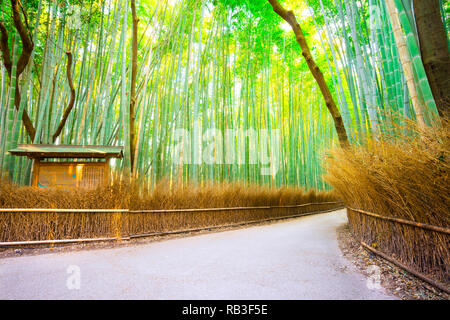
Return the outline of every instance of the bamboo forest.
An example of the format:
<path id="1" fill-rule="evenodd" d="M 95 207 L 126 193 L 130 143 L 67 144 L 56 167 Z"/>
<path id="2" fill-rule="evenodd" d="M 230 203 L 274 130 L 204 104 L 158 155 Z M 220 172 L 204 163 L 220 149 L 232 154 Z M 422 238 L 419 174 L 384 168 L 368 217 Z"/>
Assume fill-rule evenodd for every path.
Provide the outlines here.
<path id="1" fill-rule="evenodd" d="M 1 284 L 0 299 L 31 298 L 159 298 L 256 299 L 322 299 L 450 299 L 450 0 L 0 0 L 0 261 L 3 279 L 17 279 L 15 269 L 23 252 L 49 252 L 64 243 L 54 254 L 63 259 L 63 251 L 103 243 L 129 245 L 129 251 L 111 258 L 121 260 L 104 266 L 104 275 L 115 278 L 111 291 L 52 291 L 53 264 L 31 256 L 33 268 L 23 265 L 23 285 L 7 280 Z M 164 281 L 164 290 L 151 292 L 146 288 L 163 286 L 145 276 L 151 269 Z M 128 255 L 142 238 L 142 248 L 153 260 L 139 261 L 147 255 Z M 128 266 L 135 282 L 128 287 L 129 280 L 114 265 Z M 90 282 L 83 288 L 94 288 L 98 280 L 90 278 L 87 263 L 82 270 Z M 236 281 L 224 282 L 216 274 L 230 275 L 235 270 Z M 179 258 L 187 268 L 177 274 Z M 146 264 L 145 271 L 132 269 Z M 162 241 L 177 234 L 177 240 Z M 103 261 L 100 254 L 92 265 Z M 190 281 L 180 282 L 181 275 Z"/>
<path id="2" fill-rule="evenodd" d="M 436 103 L 419 46 L 421 36 L 414 19 L 411 0 L 383 1 L 299 0 L 284 3 L 296 14 L 298 20 L 276 1 L 218 1 L 196 0 L 137 1 L 119 0 L 77 1 L 45 0 L 5 1 L 1 3 L 2 58 L 0 99 L 1 161 L 4 176 L 19 184 L 29 184 L 32 160 L 10 156 L 7 152 L 21 144 L 51 144 L 124 146 L 124 160 L 112 164 L 113 168 L 155 182 L 164 178 L 173 182 L 234 181 L 275 186 L 298 186 L 328 191 L 331 187 L 323 180 L 325 152 L 343 142 L 358 146 L 392 131 L 405 121 L 416 121 L 420 127 L 435 126 L 441 112 L 449 106 Z M 437 9 L 447 36 L 449 4 L 440 0 Z"/>

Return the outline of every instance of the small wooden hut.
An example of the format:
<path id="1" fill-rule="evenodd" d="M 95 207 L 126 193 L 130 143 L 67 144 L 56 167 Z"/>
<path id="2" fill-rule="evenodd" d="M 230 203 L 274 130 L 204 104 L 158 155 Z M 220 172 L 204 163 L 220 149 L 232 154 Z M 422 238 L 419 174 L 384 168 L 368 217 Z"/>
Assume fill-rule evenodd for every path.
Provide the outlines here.
<path id="1" fill-rule="evenodd" d="M 39 145 L 31 144 L 29 145 L 19 145 L 14 149 L 9 151 L 10 155 L 21 156 L 26 156 L 33 160 L 32 176 L 31 185 L 37 187 L 41 187 L 45 188 L 54 187 L 73 188 L 80 187 L 92 189 L 102 185 L 106 185 L 109 181 L 109 164 L 111 158 L 123 158 L 123 147 L 99 146 L 59 145 Z"/>

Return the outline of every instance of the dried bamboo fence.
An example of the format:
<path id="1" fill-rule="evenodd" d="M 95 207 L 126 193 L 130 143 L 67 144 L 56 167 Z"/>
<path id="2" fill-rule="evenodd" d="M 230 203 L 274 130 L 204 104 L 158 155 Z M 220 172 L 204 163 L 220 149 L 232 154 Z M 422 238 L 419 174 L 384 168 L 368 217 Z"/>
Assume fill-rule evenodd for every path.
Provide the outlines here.
<path id="1" fill-rule="evenodd" d="M 24 209 L 5 208 L 0 209 L 0 246 L 18 246 L 38 244 L 50 244 L 116 240 L 163 234 L 178 233 L 246 224 L 274 220 L 283 219 L 325 212 L 343 208 L 343 204 L 338 202 L 324 202 L 285 206 L 244 207 L 226 208 L 151 210 L 105 209 Z"/>
<path id="2" fill-rule="evenodd" d="M 412 221 L 408 220 L 384 216 L 358 209 L 351 208 L 347 208 L 347 212 L 350 228 L 355 237 L 368 249 L 384 257 L 387 256 L 398 265 L 409 271 L 417 276 L 430 279 L 430 283 L 441 288 L 446 288 L 449 293 L 450 283 L 450 229 Z"/>

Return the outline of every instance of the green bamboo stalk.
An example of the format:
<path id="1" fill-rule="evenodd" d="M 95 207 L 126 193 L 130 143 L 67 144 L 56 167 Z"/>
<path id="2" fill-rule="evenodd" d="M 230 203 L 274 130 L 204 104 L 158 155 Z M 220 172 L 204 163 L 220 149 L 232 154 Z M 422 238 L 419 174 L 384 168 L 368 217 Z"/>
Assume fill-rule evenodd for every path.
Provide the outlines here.
<path id="1" fill-rule="evenodd" d="M 4 152 L 3 153 L 4 157 L 2 165 L 3 172 L 2 173 L 4 178 L 9 175 L 11 177 L 10 165 L 13 160 L 11 156 L 8 152 L 11 148 L 12 144 L 11 145 L 13 134 L 13 128 L 15 113 L 15 103 L 16 77 L 18 57 L 19 57 L 18 51 L 18 47 L 19 37 L 17 32 L 13 31 L 13 57 L 11 71 L 11 76 L 9 86 L 9 100 L 7 108 L 6 119 L 6 125 L 5 127 L 6 135 Z"/>
<path id="2" fill-rule="evenodd" d="M 436 105 L 426 74 L 421 57 L 420 50 L 412 27 L 406 11 L 404 6 L 401 0 L 393 0 L 397 9 L 398 11 L 399 19 L 406 36 L 406 42 L 409 53 L 416 73 L 418 77 L 418 85 L 421 91 L 425 101 L 425 105 L 428 107 L 429 117 L 432 119 L 436 119 L 437 115 L 437 109 Z M 391 2 L 392 0 L 386 0 Z"/>

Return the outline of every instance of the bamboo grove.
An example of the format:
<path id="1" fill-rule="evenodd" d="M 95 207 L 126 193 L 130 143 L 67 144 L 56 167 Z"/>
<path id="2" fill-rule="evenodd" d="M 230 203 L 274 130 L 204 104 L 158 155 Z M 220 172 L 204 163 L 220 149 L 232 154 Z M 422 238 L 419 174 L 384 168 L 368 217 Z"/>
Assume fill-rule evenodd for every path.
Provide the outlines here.
<path id="1" fill-rule="evenodd" d="M 10 157 L 7 151 L 22 143 L 47 144 L 116 145 L 125 147 L 125 159 L 112 164 L 117 172 L 128 172 L 153 184 L 164 178 L 172 183 L 241 181 L 248 184 L 288 185 L 325 190 L 330 187 L 322 180 L 324 152 L 338 145 L 338 136 L 320 90 L 307 65 L 290 27 L 274 12 L 268 1 L 150 0 L 101 0 L 93 1 L 59 0 L 2 1 L 1 7 L 3 63 L 8 50 L 11 67 L 1 64 L 0 94 L 1 166 L 4 174 L 17 183 L 29 184 L 31 160 Z M 424 127 L 438 125 L 438 108 L 420 56 L 419 43 L 410 2 L 405 0 L 299 0 L 286 3 L 294 12 L 340 112 L 350 144 L 365 144 L 369 137 L 377 138 L 381 133 L 393 131 L 400 122 L 410 119 Z M 33 45 L 27 66 L 21 70 L 20 63 L 27 44 Z M 448 4 L 440 1 L 444 28 L 448 27 Z M 25 32 L 20 33 L 17 27 L 17 16 Z"/>

